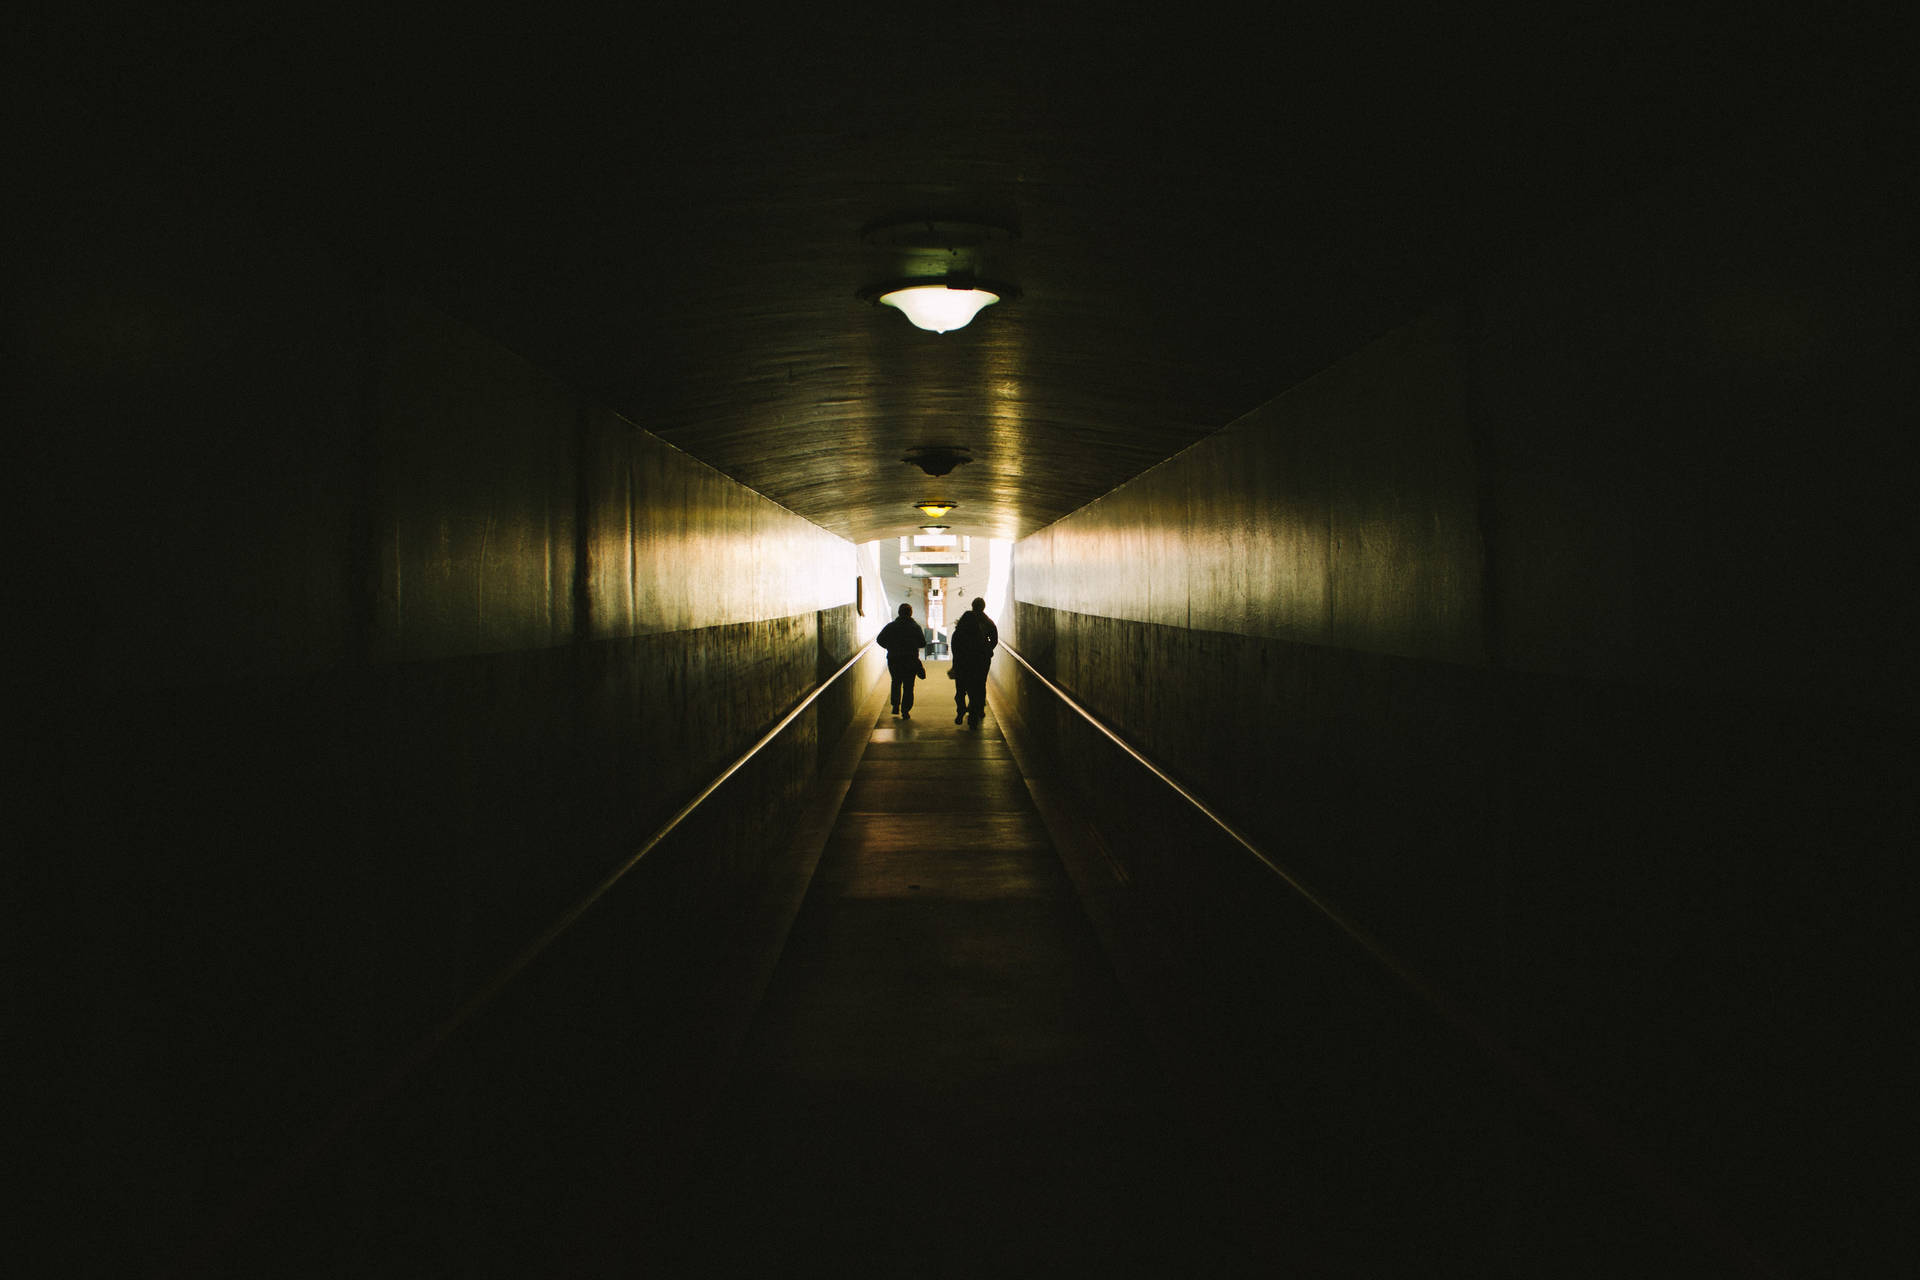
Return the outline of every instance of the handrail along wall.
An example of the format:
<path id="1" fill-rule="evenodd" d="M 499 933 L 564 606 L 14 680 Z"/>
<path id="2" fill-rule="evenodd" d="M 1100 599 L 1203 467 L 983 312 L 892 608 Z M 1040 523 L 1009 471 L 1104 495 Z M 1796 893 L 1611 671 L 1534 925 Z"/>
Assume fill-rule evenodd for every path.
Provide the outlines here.
<path id="1" fill-rule="evenodd" d="M 1723 1216 L 1681 1183 L 1635 1141 L 1581 1102 L 1484 1020 L 1427 979 L 1256 844 L 1242 830 L 1148 758 L 1043 673 L 1013 646 L 1003 642 L 997 651 L 1009 653 L 1029 675 L 1101 737 L 1171 791 L 1272 878 L 1309 907 L 1439 1019 L 1469 1042 L 1524 1094 L 1551 1113 L 1598 1156 L 1673 1211 L 1701 1237 L 1740 1262 L 1750 1274 L 1771 1275 L 1774 1270 Z"/>
<path id="2" fill-rule="evenodd" d="M 331 1116 L 221 1219 L 202 1241 L 195 1257 L 211 1256 L 273 1198 L 291 1184 L 382 1101 L 392 1096 L 456 1033 L 488 1005 L 696 811 L 875 649 L 871 639 L 789 710 L 738 757 L 681 806 L 598 883 L 502 965 L 466 999 L 414 1041 L 388 1069 L 336 1107 Z"/>

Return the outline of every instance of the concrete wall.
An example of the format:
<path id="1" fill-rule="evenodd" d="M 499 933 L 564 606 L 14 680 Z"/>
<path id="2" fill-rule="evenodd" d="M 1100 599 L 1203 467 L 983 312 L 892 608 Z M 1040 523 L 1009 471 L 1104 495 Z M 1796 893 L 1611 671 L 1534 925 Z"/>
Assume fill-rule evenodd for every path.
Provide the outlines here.
<path id="1" fill-rule="evenodd" d="M 35 693 L 18 719 L 36 798 L 14 857 L 33 885 L 28 996 L 56 1095 L 37 1115 L 52 1166 L 35 1177 L 106 1224 L 67 1250 L 76 1275 L 125 1246 L 151 1269 L 311 1133 L 320 1120 L 614 867 L 642 838 L 855 650 L 854 548 L 677 452 L 470 331 L 321 252 L 250 225 L 211 200 L 153 183 L 58 229 L 19 292 L 29 317 L 27 402 L 33 590 L 23 591 Z M 851 714 L 851 689 L 836 689 L 684 841 L 663 848 L 621 903 L 596 908 L 613 1008 L 647 1009 L 648 990 L 683 980 L 667 940 L 722 941 L 783 842 L 771 818 L 804 789 Z"/>
<path id="2" fill-rule="evenodd" d="M 1906 891 L 1915 731 L 1905 596 L 1915 521 L 1895 460 L 1911 417 L 1914 267 L 1901 175 L 1910 163 L 1877 103 L 1836 103 L 1610 208 L 1476 279 L 1475 287 L 1017 547 L 1013 643 L 1045 673 L 1251 832 L 1265 848 L 1444 990 L 1455 993 L 1638 1150 L 1797 1275 L 1884 1235 L 1892 1210 L 1873 1153 L 1877 1093 L 1891 1077 L 1880 1002 L 1895 954 L 1884 903 Z M 1083 784 L 1104 849 L 1095 896 L 1149 900 L 1161 917 L 1241 918 L 1215 872 L 1129 838 L 1117 764 Z M 1030 684 L 1001 671 L 1002 694 L 1058 750 L 1073 741 Z M 1286 1019 L 1298 993 L 1276 988 L 1236 1016 Z"/>

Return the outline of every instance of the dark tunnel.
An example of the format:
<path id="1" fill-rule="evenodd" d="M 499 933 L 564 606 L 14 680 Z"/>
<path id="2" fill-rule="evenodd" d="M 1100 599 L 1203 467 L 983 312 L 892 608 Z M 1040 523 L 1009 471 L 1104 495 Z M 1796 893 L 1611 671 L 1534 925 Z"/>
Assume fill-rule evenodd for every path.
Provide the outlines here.
<path id="1" fill-rule="evenodd" d="M 1905 1138 L 1916 729 L 1912 674 L 1915 102 L 1900 25 L 1867 8 L 1282 12 L 1255 19 L 1094 8 L 789 13 L 665 4 L 602 14 L 52 17 L 26 22 L 11 296 L 16 506 L 11 1033 L 22 1276 L 746 1275 L 1866 1276 L 1898 1274 L 1913 1245 Z M 984 725 L 948 724 L 947 652 L 930 652 L 912 725 L 892 714 L 874 635 L 902 601 L 959 612 L 978 594 L 1000 627 Z M 893 227 L 987 226 L 964 266 L 1005 293 L 963 329 L 924 333 L 869 297 L 904 262 Z M 929 527 L 965 550 L 897 566 L 894 546 Z"/>

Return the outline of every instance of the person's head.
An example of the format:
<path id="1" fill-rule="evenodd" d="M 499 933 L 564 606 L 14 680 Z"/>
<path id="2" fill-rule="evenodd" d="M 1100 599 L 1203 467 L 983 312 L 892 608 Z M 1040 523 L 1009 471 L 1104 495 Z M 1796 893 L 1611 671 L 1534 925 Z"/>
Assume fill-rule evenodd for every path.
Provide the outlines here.
<path id="1" fill-rule="evenodd" d="M 984 598 L 976 597 L 972 602 L 971 607 L 974 612 L 984 612 L 985 603 Z"/>
<path id="2" fill-rule="evenodd" d="M 908 603 L 904 603 L 899 606 L 898 616 L 902 618 L 912 617 L 912 606 Z"/>

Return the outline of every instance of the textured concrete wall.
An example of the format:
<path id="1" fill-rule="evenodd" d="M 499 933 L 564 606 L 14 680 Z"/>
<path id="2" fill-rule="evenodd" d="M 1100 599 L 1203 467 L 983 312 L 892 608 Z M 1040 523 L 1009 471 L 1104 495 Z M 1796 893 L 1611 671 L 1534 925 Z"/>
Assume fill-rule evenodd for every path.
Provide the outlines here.
<path id="1" fill-rule="evenodd" d="M 1467 427 L 1457 311 L 1447 310 L 1386 338 L 1210 440 L 1019 545 L 1020 599 L 1032 604 L 1131 621 L 1453 661 L 1473 661 L 1480 654 L 1479 540 L 1472 441 Z"/>
<path id="2" fill-rule="evenodd" d="M 34 883 L 30 998 L 58 1094 L 42 1112 L 50 1161 L 37 1178 L 95 1205 L 112 1225 L 73 1247 L 77 1275 L 125 1245 L 151 1268 L 287 1154 L 322 1118 L 573 902 L 856 647 L 853 548 L 593 405 L 442 314 L 398 298 L 321 252 L 262 233 L 209 200 L 147 190 L 70 225 L 21 286 L 31 325 L 35 572 L 25 630 L 43 648 L 20 726 L 35 755 L 35 803 L 20 856 Z M 770 820 L 813 779 L 820 741 L 834 742 L 851 713 L 851 691 L 838 690 L 807 714 L 692 838 L 664 848 L 626 900 L 587 919 L 615 924 L 591 962 L 627 985 L 606 1006 L 641 1010 L 676 978 L 663 938 L 722 940 L 783 842 Z"/>
<path id="3" fill-rule="evenodd" d="M 1909 416 L 1914 264 L 1898 193 L 1902 151 L 1868 103 L 1825 111 L 1610 208 L 1479 279 L 1470 296 L 1439 308 L 1017 547 L 1015 644 L 1048 674 L 1250 831 L 1275 855 L 1445 989 L 1458 993 L 1595 1111 L 1795 1269 L 1817 1259 L 1836 1222 L 1876 1237 L 1870 1103 L 1823 1101 L 1834 1081 L 1882 1078 L 1871 996 L 1890 964 L 1882 903 L 1905 863 L 1915 736 L 1902 588 L 1913 507 L 1887 466 Z M 1114 894 L 1164 898 L 1162 915 L 1239 918 L 1214 874 L 1109 830 Z M 1017 680 L 1002 692 L 1061 747 L 1074 740 Z M 1096 814 L 1131 811 L 1098 775 L 1084 781 Z"/>

